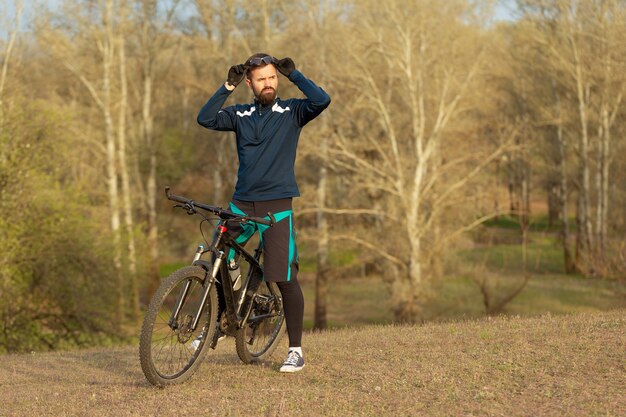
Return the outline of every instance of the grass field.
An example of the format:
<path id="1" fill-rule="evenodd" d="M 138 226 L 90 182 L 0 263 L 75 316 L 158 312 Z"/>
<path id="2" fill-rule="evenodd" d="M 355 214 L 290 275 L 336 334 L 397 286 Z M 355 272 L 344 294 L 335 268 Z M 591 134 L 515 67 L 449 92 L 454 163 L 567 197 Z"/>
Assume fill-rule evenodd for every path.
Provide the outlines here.
<path id="1" fill-rule="evenodd" d="M 350 327 L 318 333 L 306 332 L 304 338 L 307 366 L 299 374 L 280 374 L 277 370 L 286 348 L 285 341 L 268 363 L 258 366 L 241 365 L 235 352 L 233 338 L 222 341 L 215 352 L 210 353 L 196 375 L 185 384 L 158 390 L 147 383 L 140 369 L 136 347 L 3 356 L 3 365 L 0 369 L 0 416 L 357 416 L 626 416 L 624 388 L 626 381 L 626 309 L 609 312 L 535 317 L 531 318 L 503 317 L 448 323 L 433 323 L 417 326 L 384 326 Z"/>
<path id="2" fill-rule="evenodd" d="M 538 223 L 529 236 L 526 266 L 522 264 L 521 246 L 514 225 L 509 222 L 484 228 L 475 239 L 480 243 L 446 258 L 446 277 L 434 286 L 433 295 L 424 306 L 428 321 L 423 325 L 407 326 L 392 325 L 393 305 L 386 286 L 378 276 L 345 275 L 332 279 L 328 296 L 329 331 L 312 332 L 314 293 L 314 261 L 304 255 L 300 277 L 305 297 L 305 333 L 303 342 L 307 366 L 300 374 L 286 375 L 277 372 L 286 350 L 286 339 L 268 362 L 255 366 L 244 366 L 236 356 L 233 338 L 222 341 L 215 352 L 211 352 L 197 374 L 186 384 L 158 390 L 147 383 L 140 369 L 136 342 L 127 347 L 2 356 L 0 371 L 0 417 L 19 416 L 349 416 L 622 416 L 626 415 L 626 294 L 623 280 L 605 280 L 562 274 L 562 259 L 552 233 Z M 525 289 L 496 317 L 486 317 L 477 281 L 484 280 L 495 295 L 504 294 L 524 278 L 524 268 L 529 279 Z M 333 254 L 332 265 L 345 266 L 358 259 L 355 252 L 348 250 Z M 162 265 L 163 277 L 184 264 Z"/>

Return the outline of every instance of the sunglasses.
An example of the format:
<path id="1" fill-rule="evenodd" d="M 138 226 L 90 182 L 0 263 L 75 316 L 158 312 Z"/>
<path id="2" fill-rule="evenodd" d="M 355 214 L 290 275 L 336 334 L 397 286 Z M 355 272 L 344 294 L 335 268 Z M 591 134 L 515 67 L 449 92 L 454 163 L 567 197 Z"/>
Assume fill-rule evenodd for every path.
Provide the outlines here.
<path id="1" fill-rule="evenodd" d="M 253 67 L 264 65 L 273 64 L 277 63 L 277 59 L 271 56 L 265 56 L 263 57 L 259 57 L 253 58 L 248 61 L 248 66 Z"/>

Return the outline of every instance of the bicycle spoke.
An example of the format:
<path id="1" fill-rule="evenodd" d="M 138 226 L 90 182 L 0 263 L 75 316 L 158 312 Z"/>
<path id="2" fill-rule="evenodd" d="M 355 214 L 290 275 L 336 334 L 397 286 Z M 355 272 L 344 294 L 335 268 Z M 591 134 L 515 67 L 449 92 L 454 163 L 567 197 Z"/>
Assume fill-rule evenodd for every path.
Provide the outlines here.
<path id="1" fill-rule="evenodd" d="M 193 362 L 196 352 L 191 346 L 191 342 L 204 331 L 204 326 L 200 331 L 188 332 L 187 326 L 191 322 L 202 293 L 202 286 L 194 280 L 189 287 L 186 297 L 181 305 L 176 329 L 170 328 L 171 313 L 176 305 L 180 293 L 188 281 L 183 281 L 170 291 L 156 317 L 151 343 L 153 347 L 153 357 L 157 372 L 166 377 L 171 377 L 183 371 Z"/>
<path id="2" fill-rule="evenodd" d="M 201 267 L 189 266 L 175 271 L 163 282 L 151 301 L 142 329 L 140 341 L 140 362 L 145 376 L 153 385 L 162 386 L 184 381 L 197 369 L 199 362 L 206 353 L 206 341 L 212 339 L 215 329 L 208 324 L 216 321 L 217 311 L 217 296 L 215 287 L 211 287 L 201 313 L 196 331 L 191 329 L 205 291 L 204 285 L 205 273 Z M 204 340 L 196 350 L 191 344 L 200 337 Z M 172 315 L 174 311 L 179 312 L 172 323 Z"/>

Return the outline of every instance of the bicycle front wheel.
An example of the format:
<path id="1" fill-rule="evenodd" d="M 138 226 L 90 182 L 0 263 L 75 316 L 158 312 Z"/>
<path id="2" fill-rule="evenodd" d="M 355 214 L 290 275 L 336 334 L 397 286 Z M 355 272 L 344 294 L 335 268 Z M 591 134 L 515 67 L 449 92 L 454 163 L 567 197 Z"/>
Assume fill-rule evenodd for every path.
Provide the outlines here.
<path id="1" fill-rule="evenodd" d="M 188 379 L 197 369 L 204 356 L 216 330 L 218 300 L 215 285 L 211 286 L 195 330 L 193 323 L 201 303 L 204 290 L 206 271 L 200 267 L 188 266 L 173 272 L 161 285 L 151 300 L 141 331 L 140 344 L 140 361 L 143 372 L 149 382 L 158 387 L 182 382 Z"/>
<path id="2" fill-rule="evenodd" d="M 286 325 L 281 300 L 277 297 L 280 293 L 276 284 L 268 282 L 262 282 L 253 300 L 252 310 L 247 322 L 236 334 L 236 348 L 239 358 L 245 363 L 253 363 L 267 359 L 273 353 L 285 331 Z"/>

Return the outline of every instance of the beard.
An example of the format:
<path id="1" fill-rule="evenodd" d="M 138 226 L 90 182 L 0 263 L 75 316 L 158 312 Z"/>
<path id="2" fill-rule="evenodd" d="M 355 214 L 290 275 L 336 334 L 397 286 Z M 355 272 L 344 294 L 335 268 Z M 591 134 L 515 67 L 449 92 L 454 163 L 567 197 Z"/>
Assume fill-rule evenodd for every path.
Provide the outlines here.
<path id="1" fill-rule="evenodd" d="M 271 87 L 267 87 L 261 91 L 257 93 L 258 92 L 255 92 L 255 96 L 257 100 L 258 100 L 260 104 L 266 106 L 273 103 L 275 101 L 276 97 L 276 91 L 275 89 Z"/>

